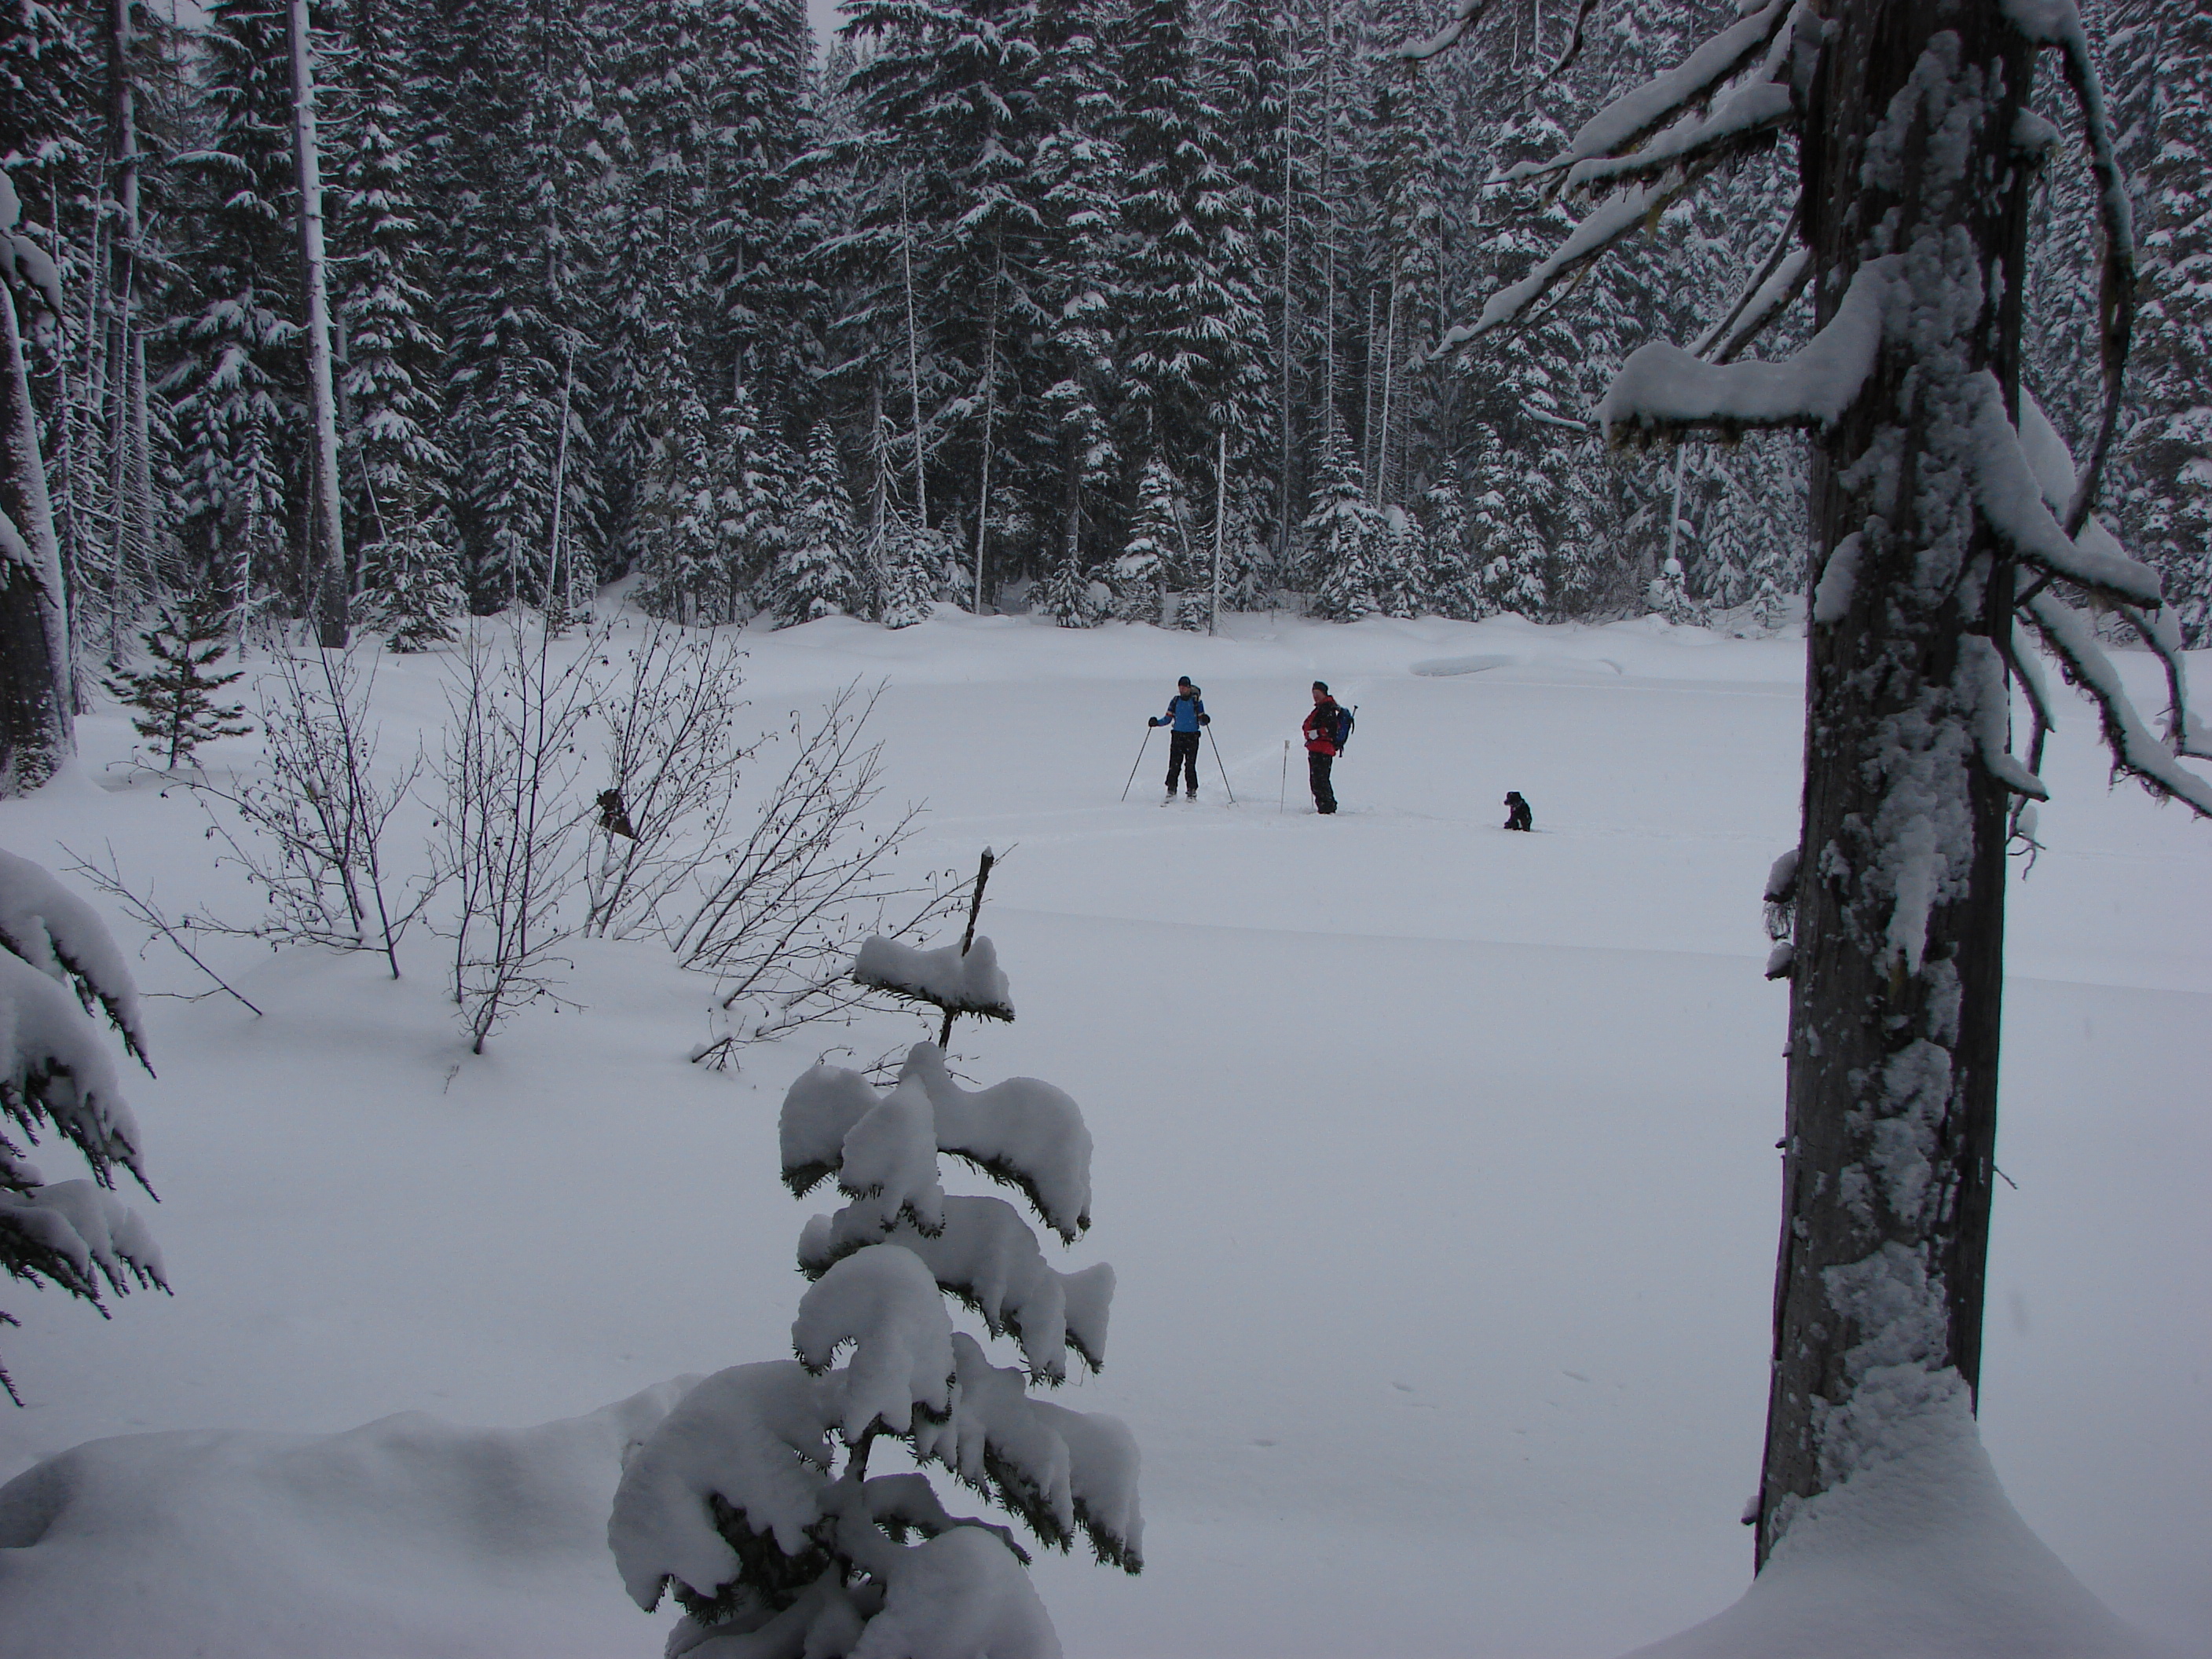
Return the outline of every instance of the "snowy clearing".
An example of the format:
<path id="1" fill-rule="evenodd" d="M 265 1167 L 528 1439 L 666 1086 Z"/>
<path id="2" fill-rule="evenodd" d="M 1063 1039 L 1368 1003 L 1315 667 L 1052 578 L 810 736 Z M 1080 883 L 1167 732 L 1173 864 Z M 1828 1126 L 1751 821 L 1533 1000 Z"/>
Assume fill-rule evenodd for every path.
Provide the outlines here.
<path id="1" fill-rule="evenodd" d="M 838 619 L 747 639 L 752 708 L 770 727 L 857 677 L 890 681 L 872 726 L 886 742 L 887 805 L 928 799 L 913 860 L 960 867 L 999 850 L 981 924 L 1017 991 L 1018 1024 L 960 1026 L 951 1045 L 969 1086 L 1027 1074 L 1064 1086 L 1096 1137 L 1092 1233 L 1050 1264 L 1116 1271 L 1110 1363 L 1060 1398 L 1126 1420 L 1144 1453 L 1144 1576 L 1048 1558 L 1034 1577 L 1073 1659 L 1619 1654 L 1718 1615 L 1747 1588 L 1769 1331 L 1785 987 L 1762 980 L 1761 882 L 1796 834 L 1804 647 L 1638 622 L 1601 629 L 1238 617 L 1221 640 L 1116 625 L 1086 633 L 950 615 L 901 633 Z M 925 1033 L 914 1014 L 744 1050 L 737 1073 L 696 1068 L 712 989 L 650 942 L 573 940 L 567 1009 L 527 1009 L 473 1058 L 442 994 L 440 941 L 416 933 L 395 985 L 374 957 L 218 944 L 210 956 L 266 1016 L 197 994 L 205 982 L 158 942 L 137 968 L 158 1080 L 125 1076 L 159 1205 L 138 1200 L 177 1292 L 120 1299 L 110 1322 L 55 1293 L 6 1295 L 24 1328 L 0 1335 L 27 1408 L 0 1413 L 0 1480 L 91 1441 L 0 1502 L 0 1656 L 653 1654 L 670 1620 L 633 1607 L 603 1540 L 619 1456 L 693 1376 L 790 1354 L 796 1240 L 823 1194 L 794 1203 L 778 1183 L 777 1111 L 789 1082 L 819 1057 L 865 1065 Z M 2012 895 L 2005 1087 L 1981 1438 L 2018 1515 L 2097 1598 L 2175 1653 L 2203 1653 L 2212 1621 L 2205 1381 L 2212 1373 L 2212 853 L 2204 828 L 2106 781 L 2090 708 L 2062 691 L 2039 863 Z M 129 728 L 111 712 L 82 720 L 82 763 L 34 799 L 0 805 L 0 846 L 57 871 L 106 848 L 165 905 L 252 912 L 183 793 L 125 767 Z M 1158 805 L 1167 744 L 1144 726 L 1181 672 L 1202 684 L 1235 807 L 1206 746 L 1198 802 Z M 1311 814 L 1293 737 L 1316 675 L 1359 712 L 1331 822 Z M 441 656 L 384 659 L 375 691 L 390 763 L 441 718 Z M 2156 665 L 2136 652 L 2116 659 L 2142 707 L 2160 706 Z M 1501 832 L 1506 789 L 1531 801 L 1536 835 Z M 210 769 L 252 764 L 255 738 L 204 750 Z M 126 947 L 143 933 L 94 899 Z"/>

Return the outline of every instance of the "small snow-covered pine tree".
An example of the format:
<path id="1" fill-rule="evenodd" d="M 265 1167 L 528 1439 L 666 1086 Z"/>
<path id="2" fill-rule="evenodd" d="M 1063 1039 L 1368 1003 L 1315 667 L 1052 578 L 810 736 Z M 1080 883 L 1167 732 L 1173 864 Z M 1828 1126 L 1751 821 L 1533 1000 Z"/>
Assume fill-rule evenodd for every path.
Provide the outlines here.
<path id="1" fill-rule="evenodd" d="M 1125 620 L 1160 622 L 1166 620 L 1167 591 L 1182 561 L 1186 539 L 1179 483 L 1165 463 L 1155 458 L 1146 462 L 1139 477 L 1137 502 L 1127 539 L 1112 567 L 1115 615 Z"/>
<path id="2" fill-rule="evenodd" d="M 780 627 L 854 611 L 860 583 L 854 564 L 854 514 L 833 432 L 826 421 L 817 421 L 811 430 L 805 462 L 793 493 L 791 510 L 784 526 L 775 581 L 775 605 Z"/>
<path id="3" fill-rule="evenodd" d="M 1019 1193 L 1039 1222 L 1071 1244 L 1090 1226 L 1090 1137 L 1075 1102 L 1053 1085 L 1019 1077 L 975 1091 L 952 1082 L 938 1045 L 921 1042 L 888 1091 L 854 1072 L 817 1065 L 787 1091 L 779 1126 L 783 1179 L 796 1195 L 833 1178 L 847 1204 L 806 1223 L 797 1254 L 810 1281 L 792 1329 L 794 1358 L 739 1365 L 709 1376 L 685 1396 L 629 1459 L 614 1503 L 608 1538 L 627 1589 L 648 1611 L 671 1589 L 685 1611 L 669 1650 L 919 1659 L 1056 1659 L 1061 1650 L 1011 1528 L 947 1511 L 926 1471 L 932 1464 L 1004 1505 L 1041 1543 L 1064 1550 L 1081 1534 L 1101 1560 L 1136 1573 L 1142 1565 L 1137 1446 L 1121 1423 L 1032 1398 L 1030 1387 L 1064 1381 L 1069 1350 L 1094 1371 L 1103 1364 L 1114 1272 L 1103 1263 L 1065 1273 L 1050 1266 L 1024 1213 L 1001 1198 L 946 1194 L 939 1160 L 954 1158 Z M 988 938 L 924 951 L 878 937 L 862 947 L 854 976 L 948 1009 L 1012 1015 L 1006 980 Z M 988 1336 L 1016 1344 L 1021 1363 L 996 1367 L 978 1337 L 954 1328 L 947 1298 L 974 1312 Z M 917 1471 L 870 1476 L 871 1449 L 881 1440 L 901 1441 Z"/>
<path id="4" fill-rule="evenodd" d="M 897 630 L 927 620 L 932 613 L 945 566 L 954 552 L 943 532 L 917 524 L 901 514 L 888 518 L 879 544 L 878 615 L 884 627 Z"/>
<path id="5" fill-rule="evenodd" d="M 1468 520 L 1465 492 L 1455 462 L 1449 461 L 1424 495 L 1425 526 L 1423 583 L 1426 604 L 1435 613 L 1456 619 L 1472 619 L 1481 613 L 1468 563 Z"/>
<path id="6" fill-rule="evenodd" d="M 242 670 L 219 675 L 207 672 L 227 653 L 228 611 L 211 587 L 201 587 L 179 606 L 163 608 L 157 627 L 140 636 L 154 665 L 144 671 L 121 671 L 111 680 L 110 690 L 125 705 L 141 712 L 133 717 L 133 727 L 164 754 L 163 764 L 173 770 L 181 761 L 189 762 L 199 744 L 220 737 L 246 735 L 252 728 L 243 723 L 243 706 L 218 703 L 215 694 L 242 678 Z"/>
<path id="7" fill-rule="evenodd" d="M 113 1060 L 97 1037 L 88 1013 L 95 1006 L 104 1011 L 130 1053 L 144 1064 L 148 1050 L 137 991 L 121 952 L 92 908 L 34 862 L 0 850 L 0 1273 L 34 1284 L 43 1279 L 99 1306 L 102 1283 L 119 1295 L 137 1285 L 167 1287 L 160 1252 L 137 1215 L 113 1195 L 115 1171 L 121 1168 L 143 1184 L 138 1128 L 120 1091 Z M 25 1156 L 44 1127 L 77 1148 L 92 1177 L 51 1182 Z M 0 1389 L 21 1404 L 4 1366 L 0 1366 Z M 19 1322 L 0 1310 L 0 1327 Z"/>
<path id="8" fill-rule="evenodd" d="M 1351 621 L 1377 613 L 1382 608 L 1376 568 L 1384 530 L 1381 514 L 1370 504 L 1349 438 L 1340 426 L 1332 426 L 1315 480 L 1312 508 L 1304 524 L 1314 614 L 1328 619 Z"/>

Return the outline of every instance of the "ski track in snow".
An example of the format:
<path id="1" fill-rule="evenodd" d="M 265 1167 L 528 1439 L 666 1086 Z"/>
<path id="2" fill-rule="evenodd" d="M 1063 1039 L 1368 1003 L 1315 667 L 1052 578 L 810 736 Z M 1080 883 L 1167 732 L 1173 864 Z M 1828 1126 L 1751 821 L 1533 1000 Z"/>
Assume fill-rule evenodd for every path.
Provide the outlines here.
<path id="1" fill-rule="evenodd" d="M 1538 1659 L 1621 1652 L 1716 1614 L 1743 1590 L 1764 1394 L 1786 989 L 1761 980 L 1760 884 L 1796 826 L 1802 641 L 1729 640 L 1648 622 L 1604 629 L 1235 617 L 1221 639 L 1119 626 L 1071 636 L 1018 619 L 948 617 L 897 635 L 839 620 L 746 639 L 751 707 L 767 727 L 851 678 L 884 679 L 885 802 L 931 802 L 914 858 L 966 871 L 984 842 L 1005 853 L 983 912 L 1021 1018 L 954 1034 L 960 1076 L 1048 1078 L 1080 1103 L 1096 1139 L 1094 1230 L 1054 1267 L 1112 1261 L 1120 1278 L 1107 1367 L 1062 1398 L 1126 1418 L 1144 1449 L 1147 1571 L 1137 1580 L 1048 1554 L 1036 1574 L 1072 1659 L 1320 1659 L 1351 1650 Z M 25 1328 L 0 1336 L 29 1409 L 0 1413 L 0 1479 L 80 1443 L 146 1431 L 172 1437 L 100 1454 L 128 1478 L 86 1484 L 66 1551 L 0 1534 L 0 1656 L 167 1652 L 599 1656 L 655 1651 L 669 1620 L 633 1609 L 599 1541 L 625 1417 L 662 1381 L 788 1353 L 794 1243 L 809 1212 L 776 1182 L 775 1106 L 817 1057 L 862 1065 L 918 1034 L 897 1015 L 750 1051 L 730 1075 L 684 1063 L 708 1029 L 705 989 L 650 944 L 578 941 L 568 1012 L 527 1011 L 471 1059 L 441 996 L 439 941 L 415 934 L 395 986 L 367 959 L 216 947 L 264 1021 L 223 1001 L 149 1000 L 160 1079 L 128 1079 L 160 1205 L 143 1205 L 178 1292 L 119 1300 L 110 1322 L 56 1297 L 0 1287 Z M 2172 1313 L 2212 1302 L 2203 1079 L 2212 1071 L 2212 870 L 2204 829 L 2106 781 L 2090 712 L 2062 692 L 2041 860 L 2012 899 L 2006 1091 L 1982 1429 L 1999 1476 L 2028 1524 L 2114 1609 L 2186 1652 L 2212 1625 L 2203 1391 L 2212 1328 Z M 33 800 L 0 805 L 0 844 L 58 869 L 107 842 L 165 904 L 253 913 L 180 794 L 114 769 L 129 733 L 107 714 L 83 720 L 84 763 Z M 1238 805 L 1226 807 L 1208 744 L 1197 806 L 1156 805 L 1166 746 L 1147 744 L 1125 806 L 1115 796 L 1176 673 L 1202 683 Z M 1311 814 L 1298 746 L 1283 758 L 1317 675 L 1361 710 L 1332 823 Z M 440 719 L 439 661 L 386 659 L 377 687 L 388 761 Z M 466 1518 L 521 1481 L 543 1523 L 488 1530 Z M 148 992 L 198 992 L 191 970 L 156 944 L 136 970 Z M 1505 789 L 1529 797 L 1538 835 L 1502 831 Z M 2137 696 L 2158 702 L 2153 665 L 2120 653 Z M 248 738 L 215 745 L 211 765 L 250 765 Z"/>

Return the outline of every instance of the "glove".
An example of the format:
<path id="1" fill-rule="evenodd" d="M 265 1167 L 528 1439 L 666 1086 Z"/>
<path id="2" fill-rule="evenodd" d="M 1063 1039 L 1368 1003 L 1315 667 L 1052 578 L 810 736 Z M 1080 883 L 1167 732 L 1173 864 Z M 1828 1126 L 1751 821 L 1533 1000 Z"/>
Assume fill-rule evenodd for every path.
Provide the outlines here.
<path id="1" fill-rule="evenodd" d="M 1202 714 L 1198 717 L 1200 726 L 1210 726 L 1211 720 L 1211 715 Z"/>
<path id="2" fill-rule="evenodd" d="M 1163 723 L 1158 717 L 1148 719 L 1148 726 L 1157 727 Z"/>

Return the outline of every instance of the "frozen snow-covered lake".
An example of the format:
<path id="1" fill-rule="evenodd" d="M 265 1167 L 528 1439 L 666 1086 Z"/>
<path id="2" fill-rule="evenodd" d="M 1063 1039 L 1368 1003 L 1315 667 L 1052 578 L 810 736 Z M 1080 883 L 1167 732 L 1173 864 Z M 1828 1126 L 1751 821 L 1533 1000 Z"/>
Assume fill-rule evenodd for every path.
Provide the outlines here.
<path id="1" fill-rule="evenodd" d="M 949 617 L 899 635 L 839 620 L 750 640 L 755 708 L 769 721 L 857 676 L 890 680 L 877 715 L 894 798 L 929 800 L 921 856 L 967 865 L 987 842 L 1004 854 L 985 912 L 1020 1018 L 955 1037 L 970 1077 L 1042 1076 L 1076 1096 L 1097 1138 L 1095 1226 L 1074 1261 L 1111 1260 L 1121 1277 L 1107 1368 L 1067 1399 L 1127 1419 L 1146 1451 L 1146 1572 L 1133 1581 L 1078 1561 L 1043 1563 L 1038 1583 L 1075 1659 L 1607 1655 L 1671 1633 L 1741 1593 L 1764 1405 L 1785 988 L 1761 979 L 1760 882 L 1796 830 L 1803 647 L 1665 629 L 1239 619 L 1224 639 Z M 0 1656 L 175 1652 L 588 1656 L 656 1652 L 669 1618 L 631 1607 L 599 1540 L 623 1423 L 481 1436 L 584 1415 L 672 1377 L 787 1352 L 805 1217 L 775 1180 L 775 1115 L 786 1083 L 832 1042 L 869 1058 L 916 1032 L 909 1018 L 750 1051 L 736 1075 L 688 1066 L 708 996 L 651 944 L 578 943 L 571 1012 L 525 1013 L 471 1059 L 440 996 L 437 941 L 418 934 L 397 986 L 370 959 L 228 951 L 262 1020 L 223 1000 L 152 1003 L 160 1080 L 135 1080 L 175 1297 L 131 1297 L 108 1322 L 54 1294 L 9 1293 L 4 1351 L 29 1407 L 0 1413 L 0 1480 L 81 1442 L 155 1431 L 211 1432 L 105 1451 L 96 1525 L 13 1555 L 0 1514 Z M 2212 1309 L 2212 830 L 2106 782 L 2086 705 L 2055 738 L 2043 856 L 2013 897 L 2002 1129 L 1982 1425 L 1998 1471 L 2027 1521 L 2114 1610 L 2186 1653 L 2209 1650 Z M 0 813 L 0 844 L 57 868 L 106 842 L 167 901 L 245 904 L 198 834 L 197 809 L 122 770 L 128 728 L 108 715 L 83 721 L 84 772 Z M 1199 803 L 1158 806 L 1164 737 L 1115 799 L 1179 672 L 1202 684 L 1236 805 L 1207 748 Z M 1314 817 L 1285 749 L 1317 675 L 1359 712 L 1333 821 Z M 389 659 L 378 690 L 392 750 L 440 710 L 435 660 Z M 141 972 L 148 989 L 200 988 L 158 945 Z M 1500 831 L 1506 789 L 1529 798 L 1538 834 Z M 337 1442 L 307 1441 L 404 1412 L 432 1414 Z"/>

